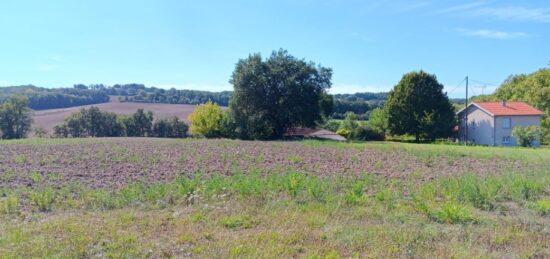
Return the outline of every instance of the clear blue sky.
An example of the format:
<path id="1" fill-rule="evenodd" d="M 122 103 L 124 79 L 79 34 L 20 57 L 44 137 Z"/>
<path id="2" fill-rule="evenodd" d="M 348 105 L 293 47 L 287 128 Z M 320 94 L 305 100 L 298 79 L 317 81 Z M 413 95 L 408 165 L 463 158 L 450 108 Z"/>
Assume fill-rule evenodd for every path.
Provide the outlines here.
<path id="1" fill-rule="evenodd" d="M 499 85 L 509 74 L 528 73 L 547 66 L 550 59 L 550 4 L 547 0 L 531 1 L 430 1 L 400 0 L 388 1 L 347 0 L 208 1 L 165 0 L 149 1 L 96 1 L 60 0 L 44 1 L 4 0 L 0 2 L 0 85 L 31 84 L 49 87 L 69 87 L 76 83 L 143 83 L 150 86 L 216 90 L 231 90 L 228 80 L 238 59 L 259 51 L 266 57 L 274 49 L 284 48 L 294 55 L 334 69 L 332 93 L 367 91 L 387 91 L 408 71 L 423 69 L 438 76 L 449 92 L 467 75 L 476 80 Z M 461 87 L 449 95 L 462 97 L 463 92 Z M 474 87 L 473 91 L 479 94 L 482 88 Z M 489 86 L 484 92 L 490 92 L 494 87 Z"/>

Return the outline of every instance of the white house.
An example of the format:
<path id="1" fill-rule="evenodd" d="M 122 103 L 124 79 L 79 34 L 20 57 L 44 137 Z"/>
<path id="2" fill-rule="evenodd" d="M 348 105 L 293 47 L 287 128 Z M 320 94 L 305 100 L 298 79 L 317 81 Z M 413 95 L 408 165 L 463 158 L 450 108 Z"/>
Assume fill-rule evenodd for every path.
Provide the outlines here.
<path id="1" fill-rule="evenodd" d="M 516 126 L 520 126 L 524 127 L 533 125 L 540 126 L 541 117 L 545 114 L 544 113 L 523 102 L 508 102 L 504 101 L 500 102 L 484 102 L 472 103 L 456 113 L 459 119 L 459 137 L 461 141 L 469 141 L 480 145 L 501 146 L 514 146 L 519 144 L 512 135 L 512 129 Z M 540 143 L 535 143 L 536 147 Z"/>

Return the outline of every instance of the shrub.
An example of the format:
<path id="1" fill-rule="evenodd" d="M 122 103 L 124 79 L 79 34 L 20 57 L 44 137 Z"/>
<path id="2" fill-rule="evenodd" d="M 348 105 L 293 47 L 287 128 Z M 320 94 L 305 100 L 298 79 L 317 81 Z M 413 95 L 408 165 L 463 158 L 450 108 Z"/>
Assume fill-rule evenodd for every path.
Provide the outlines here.
<path id="1" fill-rule="evenodd" d="M 351 131 L 346 129 L 341 129 L 335 132 L 337 133 L 337 134 L 344 137 L 344 138 L 348 139 L 350 137 L 351 133 Z"/>
<path id="2" fill-rule="evenodd" d="M 220 106 L 210 101 L 205 104 L 199 106 L 187 117 L 191 124 L 191 134 L 201 135 L 207 138 L 216 138 L 221 136 L 222 134 L 223 111 Z"/>
<path id="3" fill-rule="evenodd" d="M 46 189 L 37 191 L 33 191 L 30 196 L 31 197 L 31 201 L 37 206 L 40 211 L 45 212 L 51 211 L 56 195 L 53 189 L 49 188 Z"/>
<path id="4" fill-rule="evenodd" d="M 361 125 L 355 128 L 351 133 L 351 139 L 355 140 L 364 141 L 381 141 L 385 139 L 385 134 L 382 132 L 373 129 L 369 126 L 365 124 L 361 124 Z"/>
<path id="5" fill-rule="evenodd" d="M 522 147 L 532 147 L 537 142 L 541 140 L 542 134 L 541 128 L 537 126 L 529 126 L 525 127 L 517 126 L 512 130 L 512 136 L 514 136 Z"/>

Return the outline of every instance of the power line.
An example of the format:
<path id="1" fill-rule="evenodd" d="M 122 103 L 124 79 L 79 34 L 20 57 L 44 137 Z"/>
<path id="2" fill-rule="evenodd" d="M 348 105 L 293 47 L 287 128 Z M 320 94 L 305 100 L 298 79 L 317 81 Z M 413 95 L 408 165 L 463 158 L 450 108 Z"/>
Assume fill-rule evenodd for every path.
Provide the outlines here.
<path id="1" fill-rule="evenodd" d="M 500 85 L 484 82 L 472 79 L 470 79 L 470 81 L 475 82 L 481 84 L 494 86 L 498 86 Z"/>
<path id="2" fill-rule="evenodd" d="M 452 93 L 462 85 L 466 79 L 465 77 L 455 88 L 448 93 L 449 96 L 451 93 Z"/>

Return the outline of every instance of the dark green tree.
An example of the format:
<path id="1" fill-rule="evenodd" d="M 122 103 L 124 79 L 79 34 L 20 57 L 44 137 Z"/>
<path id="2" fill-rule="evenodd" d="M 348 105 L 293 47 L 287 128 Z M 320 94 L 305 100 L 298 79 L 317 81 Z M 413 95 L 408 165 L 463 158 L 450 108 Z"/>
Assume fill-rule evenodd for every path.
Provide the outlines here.
<path id="1" fill-rule="evenodd" d="M 443 91 L 443 85 L 438 82 L 435 76 L 422 71 L 418 72 L 412 72 L 404 75 L 400 81 L 389 94 L 389 98 L 385 105 L 385 109 L 388 120 L 388 128 L 391 134 L 397 135 L 410 134 L 414 136 L 417 143 L 422 138 L 428 140 L 433 140 L 437 138 L 450 136 L 455 120 L 453 108 L 447 96 Z"/>
<path id="2" fill-rule="evenodd" d="M 285 130 L 291 127 L 313 127 L 322 117 L 323 113 L 327 106 L 325 96 L 327 91 L 331 86 L 332 70 L 301 60 L 297 59 L 284 50 L 274 51 L 266 61 L 262 60 L 261 54 L 254 54 L 245 59 L 239 60 L 233 73 L 230 82 L 235 88 L 230 102 L 230 106 L 236 126 L 236 133 L 240 138 L 249 139 L 276 139 L 282 137 Z"/>
<path id="3" fill-rule="evenodd" d="M 168 138 L 183 138 L 187 137 L 188 128 L 189 128 L 187 124 L 183 121 L 176 117 L 172 117 L 174 118 L 156 120 L 153 125 L 153 134 L 155 137 Z"/>
<path id="4" fill-rule="evenodd" d="M 145 112 L 143 109 L 138 109 L 136 113 L 133 114 L 133 119 L 136 135 L 140 137 L 151 136 L 152 134 L 153 113 L 150 111 Z"/>
<path id="5" fill-rule="evenodd" d="M 0 105 L 0 135 L 2 139 L 18 139 L 26 137 L 27 133 L 31 130 L 32 118 L 32 112 L 28 105 L 28 100 L 26 97 L 14 96 L 9 99 L 6 103 Z"/>

